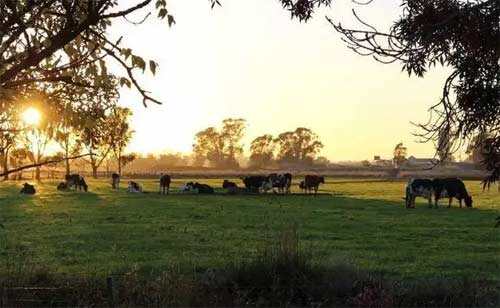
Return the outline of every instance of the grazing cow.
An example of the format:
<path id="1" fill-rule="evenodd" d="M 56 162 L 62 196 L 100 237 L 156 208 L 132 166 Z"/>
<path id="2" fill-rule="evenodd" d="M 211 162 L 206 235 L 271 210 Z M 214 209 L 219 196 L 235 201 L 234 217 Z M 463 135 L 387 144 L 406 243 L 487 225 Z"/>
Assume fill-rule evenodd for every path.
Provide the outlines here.
<path id="1" fill-rule="evenodd" d="M 272 184 L 272 188 L 277 188 L 279 193 L 290 193 L 290 189 L 292 180 L 292 175 L 289 173 L 279 174 L 273 173 L 268 176 L 268 177 Z"/>
<path id="2" fill-rule="evenodd" d="M 190 182 L 185 185 L 188 187 L 190 187 L 190 190 L 194 190 L 198 192 L 196 193 L 203 194 L 212 194 L 214 193 L 214 189 L 210 186 L 206 184 L 202 184 L 197 182 L 193 183 L 194 182 Z"/>
<path id="3" fill-rule="evenodd" d="M 170 176 L 165 174 L 165 175 L 162 174 L 160 178 L 160 188 L 159 193 L 162 194 L 169 194 L 169 191 L 171 182 L 171 178 Z"/>
<path id="4" fill-rule="evenodd" d="M 323 176 L 310 175 L 306 175 L 304 181 L 304 185 L 306 192 L 311 193 L 314 189 L 314 192 L 316 195 L 320 184 L 324 184 L 325 183 L 324 178 Z"/>
<path id="5" fill-rule="evenodd" d="M 129 181 L 127 191 L 131 193 L 143 193 L 141 185 L 136 182 L 132 181 Z"/>
<path id="6" fill-rule="evenodd" d="M 31 185 L 27 183 L 25 183 L 24 182 L 23 187 L 20 192 L 21 194 L 25 194 L 34 195 L 36 192 L 34 185 Z"/>
<path id="7" fill-rule="evenodd" d="M 119 189 L 120 177 L 120 175 L 116 173 L 114 173 L 111 175 L 112 181 L 112 188 L 115 189 Z"/>
<path id="8" fill-rule="evenodd" d="M 410 179 L 407 184 L 406 189 L 406 193 L 405 202 L 406 208 L 415 208 L 415 201 L 416 197 L 422 197 L 428 200 L 429 207 L 432 207 L 432 196 L 434 192 L 433 181 L 429 179 Z"/>
<path id="9" fill-rule="evenodd" d="M 76 191 L 77 190 L 81 190 L 83 189 L 86 193 L 88 190 L 88 186 L 84 178 L 78 174 L 73 174 L 69 175 L 66 175 L 65 177 L 68 188 L 74 187 Z"/>
<path id="10" fill-rule="evenodd" d="M 444 179 L 433 179 L 433 186 L 435 202 L 435 207 L 439 206 L 438 205 L 439 198 L 448 198 L 449 200 L 448 208 L 451 207 L 452 200 L 455 198 L 459 200 L 460 209 L 462 206 L 462 200 L 464 200 L 467 207 L 472 207 L 472 197 L 468 193 L 464 184 L 463 181 L 457 178 L 448 178 Z"/>
<path id="11" fill-rule="evenodd" d="M 60 182 L 57 186 L 57 190 L 62 191 L 67 191 L 68 189 L 68 184 L 65 182 Z"/>
<path id="12" fill-rule="evenodd" d="M 272 184 L 270 181 L 269 177 L 265 176 L 248 176 L 243 178 L 242 179 L 242 180 L 246 188 L 249 192 L 253 192 L 257 193 L 261 190 L 263 191 L 267 191 L 272 189 Z"/>

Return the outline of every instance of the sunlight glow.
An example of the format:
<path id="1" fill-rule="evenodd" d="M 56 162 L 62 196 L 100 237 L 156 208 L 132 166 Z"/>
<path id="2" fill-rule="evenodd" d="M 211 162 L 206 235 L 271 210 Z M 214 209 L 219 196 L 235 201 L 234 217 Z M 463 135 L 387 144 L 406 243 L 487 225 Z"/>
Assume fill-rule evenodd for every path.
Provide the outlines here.
<path id="1" fill-rule="evenodd" d="M 32 107 L 30 107 L 25 110 L 22 115 L 22 118 L 25 123 L 26 124 L 30 126 L 36 126 L 39 124 L 41 117 L 41 116 L 40 112 L 36 109 Z"/>

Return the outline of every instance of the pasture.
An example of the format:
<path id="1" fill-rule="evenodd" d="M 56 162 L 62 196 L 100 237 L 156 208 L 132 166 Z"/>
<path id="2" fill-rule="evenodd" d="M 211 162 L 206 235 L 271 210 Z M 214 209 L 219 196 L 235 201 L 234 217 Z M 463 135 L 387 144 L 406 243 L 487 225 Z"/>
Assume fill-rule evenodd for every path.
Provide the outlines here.
<path id="1" fill-rule="evenodd" d="M 490 192 L 482 192 L 478 181 L 467 181 L 466 185 L 474 200 L 474 209 L 459 208 L 456 199 L 451 209 L 446 208 L 447 201 L 443 199 L 440 209 L 428 209 L 425 199 L 417 199 L 416 209 L 405 209 L 403 199 L 405 181 L 330 179 L 320 189 L 333 195 L 310 196 L 244 195 L 182 195 L 175 189 L 188 180 L 173 180 L 173 195 L 162 196 L 157 193 L 158 183 L 153 180 L 138 180 L 149 194 L 128 194 L 123 184 L 120 191 L 113 191 L 108 180 L 89 180 L 89 192 L 60 192 L 55 189 L 56 183 L 47 181 L 37 185 L 37 195 L 24 197 L 18 193 L 21 186 L 19 182 L 0 183 L 0 271 L 12 273 L 21 267 L 40 266 L 52 272 L 77 275 L 104 275 L 125 273 L 133 268 L 146 276 L 175 265 L 185 271 L 220 267 L 253 257 L 282 230 L 296 225 L 302 250 L 310 251 L 316 263 L 346 262 L 362 269 L 401 279 L 440 278 L 468 278 L 500 281 L 500 229 L 494 227 L 495 219 L 500 213 L 500 194 L 494 189 Z M 221 179 L 206 179 L 200 181 L 220 188 Z"/>

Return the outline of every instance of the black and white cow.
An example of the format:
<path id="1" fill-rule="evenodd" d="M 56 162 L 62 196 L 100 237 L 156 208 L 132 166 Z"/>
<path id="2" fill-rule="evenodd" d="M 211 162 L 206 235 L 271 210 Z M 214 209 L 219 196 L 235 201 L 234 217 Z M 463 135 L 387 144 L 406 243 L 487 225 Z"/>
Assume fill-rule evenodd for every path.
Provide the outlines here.
<path id="1" fill-rule="evenodd" d="M 268 177 L 272 184 L 272 188 L 277 188 L 279 193 L 290 193 L 290 189 L 292 180 L 292 176 L 290 173 L 286 173 L 282 174 L 273 173 L 268 176 Z"/>
<path id="2" fill-rule="evenodd" d="M 78 174 L 71 174 L 65 176 L 65 179 L 68 186 L 68 188 L 70 188 L 74 187 L 76 191 L 77 190 L 84 190 L 86 193 L 88 190 L 88 186 L 83 176 L 81 176 Z"/>
<path id="3" fill-rule="evenodd" d="M 472 197 L 468 193 L 464 184 L 463 181 L 457 178 L 447 178 L 443 179 L 433 179 L 433 184 L 435 203 L 435 207 L 437 207 L 439 199 L 444 198 L 449 198 L 448 208 L 451 207 L 452 200 L 455 198 L 459 200 L 460 209 L 462 206 L 462 200 L 464 200 L 467 207 L 472 207 Z"/>
<path id="4" fill-rule="evenodd" d="M 209 185 L 196 182 L 195 183 L 191 182 L 190 182 L 185 185 L 190 188 L 189 189 L 190 191 L 194 191 L 198 193 L 199 194 L 212 194 L 214 193 L 214 189 L 210 186 Z"/>
<path id="5" fill-rule="evenodd" d="M 247 176 L 243 178 L 242 179 L 243 182 L 246 188 L 249 192 L 252 192 L 257 193 L 261 191 L 268 192 L 266 191 L 272 190 L 272 183 L 269 178 L 268 176 L 264 176 L 258 175 L 256 176 Z"/>
<path id="6" fill-rule="evenodd" d="M 143 191 L 142 186 L 136 182 L 132 181 L 129 181 L 128 183 L 127 192 L 132 193 L 142 193 Z"/>
<path id="7" fill-rule="evenodd" d="M 416 197 L 422 197 L 428 200 L 429 207 L 432 207 L 432 197 L 434 193 L 433 182 L 431 179 L 415 179 L 410 179 L 407 184 L 406 189 L 406 199 L 405 197 L 406 208 L 415 208 L 415 201 Z"/>

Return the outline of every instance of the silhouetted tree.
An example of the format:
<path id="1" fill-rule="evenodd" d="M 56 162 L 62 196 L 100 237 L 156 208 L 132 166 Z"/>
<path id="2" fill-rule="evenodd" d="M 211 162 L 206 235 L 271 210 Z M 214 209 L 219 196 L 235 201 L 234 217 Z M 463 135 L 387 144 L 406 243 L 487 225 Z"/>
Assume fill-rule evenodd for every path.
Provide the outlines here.
<path id="1" fill-rule="evenodd" d="M 44 93 L 41 92 L 26 98 L 25 104 L 23 108 L 25 110 L 32 108 L 36 110 L 40 113 L 40 118 L 38 123 L 24 127 L 23 132 L 25 146 L 32 155 L 28 157 L 33 164 L 38 164 L 42 162 L 46 154 L 47 146 L 54 136 L 58 125 L 58 113 L 61 111 L 57 108 L 58 104 L 52 104 L 50 100 Z M 35 179 L 40 182 L 40 166 L 35 166 Z"/>
<path id="2" fill-rule="evenodd" d="M 282 133 L 275 140 L 278 146 L 278 151 L 277 158 L 279 162 L 288 163 L 311 164 L 315 158 L 315 157 L 323 147 L 323 144 L 319 141 L 319 137 L 308 128 L 299 127 L 295 131 Z"/>
<path id="3" fill-rule="evenodd" d="M 398 168 L 408 159 L 406 159 L 407 153 L 407 148 L 403 146 L 403 143 L 400 143 L 396 145 L 393 151 L 393 159 L 394 165 L 397 169 Z"/>
<path id="4" fill-rule="evenodd" d="M 166 18 L 170 26 L 174 21 L 173 17 L 168 13 L 165 0 L 152 0 L 130 1 L 119 6 L 116 0 L 34 0 L 32 1 L 0 1 L 0 85 L 1 93 L 0 98 L 7 99 L 20 89 L 33 86 L 67 84 L 83 87 L 97 87 L 108 78 L 107 70 L 108 60 L 112 60 L 124 69 L 125 76 L 120 78 L 122 85 L 134 86 L 142 96 L 144 104 L 148 101 L 159 102 L 150 96 L 139 84 L 134 76 L 136 70 L 144 71 L 148 65 L 152 73 L 156 73 L 157 65 L 153 60 L 148 62 L 121 45 L 121 39 L 112 42 L 109 34 L 112 22 L 138 12 L 150 13 L 156 10 L 159 18 Z"/>
<path id="5" fill-rule="evenodd" d="M 16 108 L 14 105 L 5 103 L 0 100 L 0 160 L 2 169 L 5 174 L 8 170 L 9 166 L 9 154 L 10 150 L 14 148 L 19 138 L 20 133 L 22 132 L 19 121 L 19 116 L 20 108 Z M 8 179 L 8 175 L 5 175 L 4 179 L 7 180 Z"/>
<path id="6" fill-rule="evenodd" d="M 266 134 L 256 138 L 251 142 L 250 149 L 250 163 L 252 167 L 262 168 L 267 166 L 271 164 L 274 158 L 274 154 L 276 146 L 273 136 L 268 134 Z"/>
<path id="7" fill-rule="evenodd" d="M 130 127 L 130 117 L 132 116 L 132 112 L 127 108 L 119 107 L 115 107 L 110 114 L 106 119 L 107 123 L 106 125 L 110 130 L 107 136 L 107 142 L 111 147 L 115 158 L 117 162 L 118 172 L 121 176 L 122 168 L 125 162 L 121 160 L 130 158 L 133 160 L 136 156 L 124 157 L 124 151 L 131 139 L 133 132 Z"/>
<path id="8" fill-rule="evenodd" d="M 14 169 L 22 166 L 34 155 L 28 149 L 21 147 L 17 148 L 13 148 L 10 152 L 9 158 L 10 164 Z M 14 179 L 21 180 L 22 178 L 22 171 L 21 171 L 14 174 Z M 6 176 L 8 177 L 8 173 Z"/>
<path id="9" fill-rule="evenodd" d="M 227 168 L 232 168 L 239 167 L 237 160 L 237 155 L 241 154 L 243 149 L 240 143 L 244 133 L 245 123 L 245 119 L 230 119 L 232 118 L 223 120 L 223 126 L 220 132 L 215 127 L 210 127 L 197 133 L 195 137 L 195 143 L 193 146 L 193 152 L 199 163 L 203 164 L 203 161 L 207 161 L 212 165 L 216 167 Z"/>

